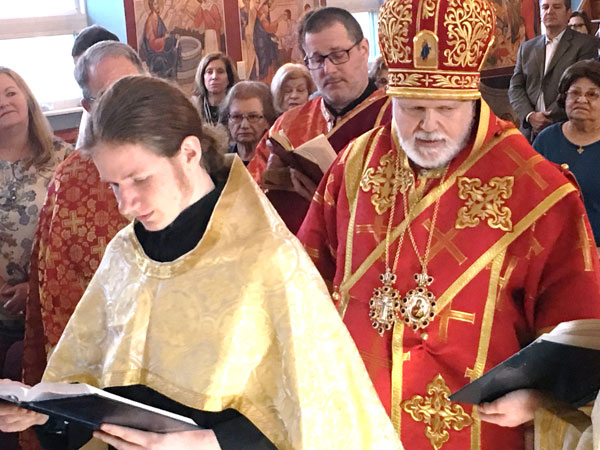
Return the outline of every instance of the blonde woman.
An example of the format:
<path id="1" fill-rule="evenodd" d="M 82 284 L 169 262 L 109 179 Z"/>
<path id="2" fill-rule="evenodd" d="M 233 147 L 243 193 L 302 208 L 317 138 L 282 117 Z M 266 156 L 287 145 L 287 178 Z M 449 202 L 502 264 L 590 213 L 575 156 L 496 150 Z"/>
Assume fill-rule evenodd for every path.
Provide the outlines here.
<path id="1" fill-rule="evenodd" d="M 31 91 L 22 78 L 13 70 L 0 66 L 0 374 L 18 376 L 20 370 L 12 363 L 8 374 L 4 367 L 5 355 L 9 348 L 23 337 L 25 304 L 28 294 L 28 275 L 32 244 L 40 210 L 46 194 L 47 188 L 55 168 L 65 157 L 70 150 L 68 145 L 54 138 L 49 125 Z"/>
<path id="2" fill-rule="evenodd" d="M 307 68 L 303 65 L 299 64 L 288 63 L 283 65 L 277 70 L 271 83 L 271 92 L 273 96 L 275 108 L 280 114 L 296 106 L 302 105 L 308 101 L 309 96 L 317 89 Z"/>

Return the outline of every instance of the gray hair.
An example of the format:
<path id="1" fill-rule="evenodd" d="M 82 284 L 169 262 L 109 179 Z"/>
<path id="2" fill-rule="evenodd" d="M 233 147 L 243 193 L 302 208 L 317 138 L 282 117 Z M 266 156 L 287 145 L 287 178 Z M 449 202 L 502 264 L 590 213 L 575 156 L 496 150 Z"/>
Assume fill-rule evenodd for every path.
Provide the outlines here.
<path id="1" fill-rule="evenodd" d="M 257 98 L 261 101 L 264 116 L 270 127 L 278 117 L 273 104 L 273 98 L 268 85 L 262 82 L 256 81 L 240 81 L 231 88 L 223 102 L 221 104 L 219 110 L 220 114 L 220 122 L 226 125 L 228 118 L 231 105 L 234 100 L 243 100 Z"/>
<path id="2" fill-rule="evenodd" d="M 91 95 L 89 90 L 90 74 L 91 70 L 105 58 L 113 58 L 122 57 L 128 60 L 138 69 L 140 74 L 144 74 L 145 72 L 142 62 L 135 50 L 128 45 L 123 43 L 111 41 L 104 41 L 96 43 L 92 46 L 80 57 L 75 66 L 74 73 L 75 78 L 81 89 L 84 98 L 90 101 Z"/>

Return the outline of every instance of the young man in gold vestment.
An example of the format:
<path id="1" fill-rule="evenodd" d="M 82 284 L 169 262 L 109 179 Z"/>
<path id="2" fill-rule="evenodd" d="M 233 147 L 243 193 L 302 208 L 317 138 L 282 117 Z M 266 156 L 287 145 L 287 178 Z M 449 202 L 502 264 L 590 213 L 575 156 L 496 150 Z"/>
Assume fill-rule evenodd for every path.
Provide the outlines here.
<path id="1" fill-rule="evenodd" d="M 526 346 L 539 334 L 565 320 L 600 317 L 600 300 L 597 253 L 581 197 L 570 177 L 538 154 L 512 125 L 497 118 L 479 96 L 479 70 L 492 43 L 495 25 L 494 10 L 487 0 L 388 0 L 381 8 L 379 18 L 380 45 L 389 70 L 388 95 L 392 98 L 393 122 L 362 135 L 344 149 L 321 182 L 298 236 L 326 279 L 332 284 L 334 301 L 358 347 L 376 389 L 405 447 L 410 450 L 525 449 L 525 426 L 545 399 L 533 390 L 518 390 L 482 406 L 452 403 L 447 396 Z"/>
<path id="2" fill-rule="evenodd" d="M 102 179 L 110 183 L 122 214 L 134 218 L 109 244 L 98 269 L 76 309 L 49 360 L 43 381 L 86 382 L 141 402 L 189 417 L 205 429 L 195 431 L 159 434 L 106 424 L 94 432 L 94 437 L 120 450 L 141 449 L 312 449 L 321 448 L 402 449 L 375 391 L 353 342 L 330 301 L 325 285 L 298 241 L 290 234 L 237 156 L 228 170 L 214 140 L 203 126 L 197 111 L 182 91 L 162 80 L 136 75 L 118 80 L 98 101 L 89 126 L 85 145 Z M 0 408 L 0 430 L 16 432 L 37 424 L 44 448 L 79 448 L 91 435 L 49 417 L 2 404 Z"/>

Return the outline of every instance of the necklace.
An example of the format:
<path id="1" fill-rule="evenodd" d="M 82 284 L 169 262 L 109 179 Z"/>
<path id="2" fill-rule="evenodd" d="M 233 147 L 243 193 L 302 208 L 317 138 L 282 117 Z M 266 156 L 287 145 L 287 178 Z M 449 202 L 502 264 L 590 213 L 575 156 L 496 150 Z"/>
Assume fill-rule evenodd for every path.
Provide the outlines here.
<path id="1" fill-rule="evenodd" d="M 439 196 L 435 203 L 430 229 L 423 256 L 421 257 L 409 223 L 407 226 L 409 237 L 418 260 L 421 266 L 421 272 L 414 274 L 414 277 L 417 287 L 408 291 L 402 299 L 401 303 L 400 314 L 403 321 L 415 331 L 425 328 L 435 316 L 436 308 L 436 296 L 427 288 L 433 283 L 434 278 L 427 273 L 427 267 L 432 240 L 439 209 L 440 198 Z M 409 217 L 408 202 L 405 195 L 403 200 L 405 217 Z M 448 170 L 448 166 L 445 170 L 440 182 L 442 184 Z"/>
<path id="2" fill-rule="evenodd" d="M 402 169 L 402 174 L 401 176 L 400 157 L 397 153 L 395 156 L 392 193 L 392 200 L 389 218 L 386 233 L 385 258 L 385 272 L 379 276 L 382 286 L 374 288 L 372 297 L 369 302 L 369 316 L 373 328 L 377 330 L 378 334 L 382 336 L 384 332 L 391 329 L 395 322 L 400 309 L 400 293 L 394 286 L 397 277 L 395 273 L 406 230 L 400 235 L 392 270 L 389 264 L 389 257 L 390 239 L 392 224 L 395 213 L 395 207 L 398 191 L 405 193 L 414 183 L 414 176 L 408 168 Z"/>

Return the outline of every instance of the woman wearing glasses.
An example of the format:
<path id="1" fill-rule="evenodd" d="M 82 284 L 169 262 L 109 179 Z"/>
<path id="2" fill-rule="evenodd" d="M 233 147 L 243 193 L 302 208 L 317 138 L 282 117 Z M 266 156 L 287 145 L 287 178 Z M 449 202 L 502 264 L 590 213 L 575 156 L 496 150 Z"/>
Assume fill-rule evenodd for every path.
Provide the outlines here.
<path id="1" fill-rule="evenodd" d="M 575 31 L 584 34 L 592 34 L 592 24 L 585 11 L 574 11 L 571 15 L 569 19 L 568 26 Z"/>
<path id="2" fill-rule="evenodd" d="M 220 116 L 222 121 L 228 128 L 231 139 L 233 143 L 228 153 L 237 153 L 246 166 L 253 157 L 257 144 L 276 118 L 276 113 L 273 106 L 273 100 L 268 86 L 262 82 L 252 81 L 242 81 L 232 87 L 222 105 Z"/>
<path id="3" fill-rule="evenodd" d="M 558 105 L 566 109 L 568 121 L 554 124 L 545 129 L 538 135 L 533 144 L 534 148 L 549 160 L 559 164 L 566 164 L 575 176 L 581 188 L 585 205 L 591 224 L 596 242 L 600 242 L 600 179 L 598 175 L 600 171 L 600 62 L 593 60 L 585 60 L 576 63 L 569 67 L 562 76 L 558 88 L 559 92 Z"/>

